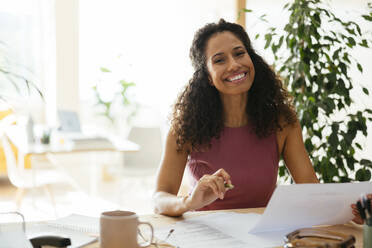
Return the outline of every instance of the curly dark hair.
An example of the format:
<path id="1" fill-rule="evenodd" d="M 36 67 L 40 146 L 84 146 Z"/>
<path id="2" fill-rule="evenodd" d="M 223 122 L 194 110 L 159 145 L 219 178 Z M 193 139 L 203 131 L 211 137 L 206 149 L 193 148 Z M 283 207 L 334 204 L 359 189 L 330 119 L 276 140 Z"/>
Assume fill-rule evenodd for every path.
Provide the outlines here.
<path id="1" fill-rule="evenodd" d="M 283 128 L 280 122 L 285 125 L 295 123 L 297 119 L 291 100 L 289 93 L 284 89 L 281 81 L 279 78 L 262 57 L 258 55 L 252 47 L 248 35 L 242 26 L 221 19 L 218 23 L 209 23 L 197 31 L 194 37 L 190 51 L 190 58 L 195 71 L 189 82 L 179 96 L 174 106 L 171 124 L 172 133 L 176 136 L 177 148 L 179 152 L 183 150 L 188 152 L 209 146 L 210 142 L 212 138 L 218 138 L 224 126 L 222 102 L 218 90 L 209 83 L 205 52 L 208 40 L 215 34 L 227 31 L 233 33 L 236 37 L 242 41 L 253 63 L 255 70 L 255 76 L 252 86 L 248 92 L 248 99 L 246 109 L 249 121 L 253 125 L 255 133 L 259 137 L 266 137 L 274 132 Z M 187 143 L 188 148 L 184 147 Z"/>

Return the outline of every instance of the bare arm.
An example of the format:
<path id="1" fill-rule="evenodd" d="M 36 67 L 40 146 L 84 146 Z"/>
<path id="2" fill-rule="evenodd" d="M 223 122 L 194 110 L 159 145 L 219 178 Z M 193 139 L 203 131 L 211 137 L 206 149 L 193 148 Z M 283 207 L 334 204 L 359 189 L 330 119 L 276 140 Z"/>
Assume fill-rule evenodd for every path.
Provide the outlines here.
<path id="1" fill-rule="evenodd" d="M 286 165 L 295 183 L 319 183 L 312 165 L 307 152 L 304 145 L 300 123 L 298 121 L 294 124 L 286 127 L 286 136 L 283 149 L 283 157 Z"/>
<path id="2" fill-rule="evenodd" d="M 177 216 L 181 215 L 188 210 L 186 203 L 186 197 L 178 197 L 177 195 L 182 179 L 187 159 L 187 153 L 183 152 L 181 153 L 177 152 L 176 137 L 170 132 L 168 132 L 165 148 L 159 170 L 157 175 L 155 192 L 153 196 L 154 204 L 154 212 L 160 214 L 164 214 L 172 216 Z"/>
<path id="3" fill-rule="evenodd" d="M 172 216 L 177 216 L 181 215 L 186 211 L 198 209 L 211 203 L 218 198 L 223 199 L 228 188 L 225 188 L 225 182 L 231 184 L 230 176 L 225 170 L 221 168 L 211 175 L 203 175 L 197 183 L 190 196 L 183 197 L 177 195 L 181 183 L 185 168 L 188 154 L 185 152 L 177 153 L 176 137 L 169 132 L 167 139 L 165 150 L 157 177 L 156 185 L 156 189 L 153 197 L 154 201 L 154 212 L 160 214 Z"/>

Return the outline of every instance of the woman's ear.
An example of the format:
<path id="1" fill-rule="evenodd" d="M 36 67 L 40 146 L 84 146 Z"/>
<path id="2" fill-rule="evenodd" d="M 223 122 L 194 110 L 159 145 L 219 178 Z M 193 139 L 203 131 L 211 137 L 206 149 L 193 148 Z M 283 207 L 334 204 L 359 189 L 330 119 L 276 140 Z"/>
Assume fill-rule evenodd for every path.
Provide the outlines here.
<path id="1" fill-rule="evenodd" d="M 208 83 L 212 86 L 214 86 L 213 82 L 209 74 L 208 77 Z"/>

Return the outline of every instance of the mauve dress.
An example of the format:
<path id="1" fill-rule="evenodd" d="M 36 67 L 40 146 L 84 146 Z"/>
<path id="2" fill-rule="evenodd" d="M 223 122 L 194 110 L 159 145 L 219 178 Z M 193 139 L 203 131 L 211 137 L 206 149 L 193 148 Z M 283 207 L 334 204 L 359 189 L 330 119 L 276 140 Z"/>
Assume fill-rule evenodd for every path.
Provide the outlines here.
<path id="1" fill-rule="evenodd" d="M 212 174 L 220 168 L 224 168 L 230 175 L 234 188 L 226 193 L 223 200 L 218 199 L 214 202 L 198 210 L 213 210 L 224 209 L 247 208 L 265 207 L 267 204 L 276 186 L 277 179 L 279 158 L 275 133 L 265 138 L 258 138 L 250 125 L 241 127 L 234 128 L 226 127 L 224 128 L 219 139 L 212 139 L 211 144 L 211 148 L 206 151 L 200 152 L 192 152 L 189 157 L 186 168 L 190 177 L 190 181 L 193 188 L 204 174 Z"/>

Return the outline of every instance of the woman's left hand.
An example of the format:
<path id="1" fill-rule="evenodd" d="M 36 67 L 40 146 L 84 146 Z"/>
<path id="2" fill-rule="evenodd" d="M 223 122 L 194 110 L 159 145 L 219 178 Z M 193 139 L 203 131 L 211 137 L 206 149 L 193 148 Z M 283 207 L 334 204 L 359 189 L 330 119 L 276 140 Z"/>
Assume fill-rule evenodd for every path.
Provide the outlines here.
<path id="1" fill-rule="evenodd" d="M 358 224 L 363 224 L 364 222 L 364 221 L 361 217 L 356 205 L 357 204 L 351 204 L 352 212 L 354 216 L 354 219 L 352 221 Z M 367 199 L 371 201 L 372 199 L 372 194 L 367 194 Z"/>

